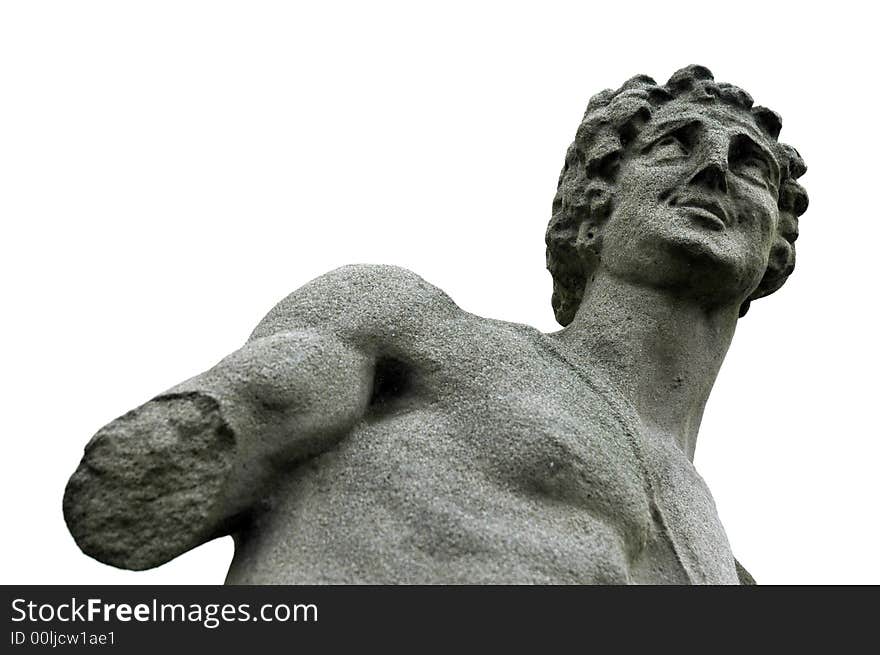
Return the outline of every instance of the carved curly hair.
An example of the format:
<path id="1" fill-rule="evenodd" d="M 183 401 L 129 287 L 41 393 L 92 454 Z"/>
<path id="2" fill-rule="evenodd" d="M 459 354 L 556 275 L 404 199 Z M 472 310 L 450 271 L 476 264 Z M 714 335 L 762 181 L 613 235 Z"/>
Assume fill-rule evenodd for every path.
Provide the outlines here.
<path id="1" fill-rule="evenodd" d="M 752 300 L 768 295 L 780 288 L 795 267 L 794 243 L 798 235 L 798 217 L 807 210 L 808 196 L 797 180 L 807 169 L 796 149 L 777 141 L 781 126 L 780 116 L 765 107 L 755 106 L 749 94 L 733 85 L 715 82 L 712 73 L 705 67 L 692 65 L 677 71 L 663 87 L 646 75 L 633 77 L 616 90 L 608 89 L 592 97 L 572 144 L 568 149 L 552 207 L 552 216 L 546 233 L 547 267 L 553 276 L 554 288 L 551 302 L 558 322 L 564 326 L 571 322 L 581 302 L 587 283 L 591 280 L 601 256 L 601 227 L 611 214 L 616 171 L 626 149 L 656 108 L 676 99 L 702 104 L 713 102 L 726 104 L 750 113 L 759 127 L 772 138 L 782 171 L 778 200 L 779 218 L 776 236 L 764 276 L 757 287 L 741 306 L 739 316 L 745 315 Z"/>

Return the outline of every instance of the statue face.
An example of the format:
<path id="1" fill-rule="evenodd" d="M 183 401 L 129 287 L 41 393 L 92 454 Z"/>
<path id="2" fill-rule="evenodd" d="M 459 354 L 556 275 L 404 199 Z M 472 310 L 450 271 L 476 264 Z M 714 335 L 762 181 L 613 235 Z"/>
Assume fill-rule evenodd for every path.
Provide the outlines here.
<path id="1" fill-rule="evenodd" d="M 673 101 L 657 110 L 630 146 L 618 173 L 613 212 L 602 232 L 602 267 L 633 281 L 667 287 L 676 287 L 719 302 L 742 301 L 758 285 L 765 271 L 778 220 L 778 190 L 780 170 L 771 139 L 763 134 L 749 114 L 729 107 Z"/>

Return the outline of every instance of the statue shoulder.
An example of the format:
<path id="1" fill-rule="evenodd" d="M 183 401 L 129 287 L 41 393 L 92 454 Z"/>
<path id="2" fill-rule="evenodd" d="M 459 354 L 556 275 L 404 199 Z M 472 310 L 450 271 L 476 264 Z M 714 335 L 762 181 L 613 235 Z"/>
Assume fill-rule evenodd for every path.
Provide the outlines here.
<path id="1" fill-rule="evenodd" d="M 346 333 L 374 334 L 399 330 L 413 331 L 433 325 L 440 321 L 464 314 L 444 292 L 411 271 L 397 266 L 385 265 L 358 264 L 341 267 L 312 280 L 283 299 L 265 316 L 251 335 L 251 340 L 289 330 L 328 328 Z"/>

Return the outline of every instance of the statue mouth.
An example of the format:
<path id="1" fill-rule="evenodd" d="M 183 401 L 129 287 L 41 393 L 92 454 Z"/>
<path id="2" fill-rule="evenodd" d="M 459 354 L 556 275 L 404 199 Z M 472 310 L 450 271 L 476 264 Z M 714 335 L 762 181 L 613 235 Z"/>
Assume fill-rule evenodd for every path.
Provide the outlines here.
<path id="1" fill-rule="evenodd" d="M 688 197 L 673 197 L 670 203 L 673 206 L 687 209 L 689 214 L 696 217 L 709 227 L 716 230 L 724 230 L 729 224 L 727 213 L 722 205 L 716 201 L 704 198 Z"/>

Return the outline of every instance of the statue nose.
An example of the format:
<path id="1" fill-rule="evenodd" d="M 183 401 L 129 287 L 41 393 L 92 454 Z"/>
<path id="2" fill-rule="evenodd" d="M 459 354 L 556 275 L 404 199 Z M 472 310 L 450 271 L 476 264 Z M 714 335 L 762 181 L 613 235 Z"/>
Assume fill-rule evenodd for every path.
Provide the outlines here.
<path id="1" fill-rule="evenodd" d="M 716 161 L 713 161 L 701 168 L 691 179 L 689 183 L 696 186 L 701 186 L 714 191 L 727 192 L 727 167 Z"/>

